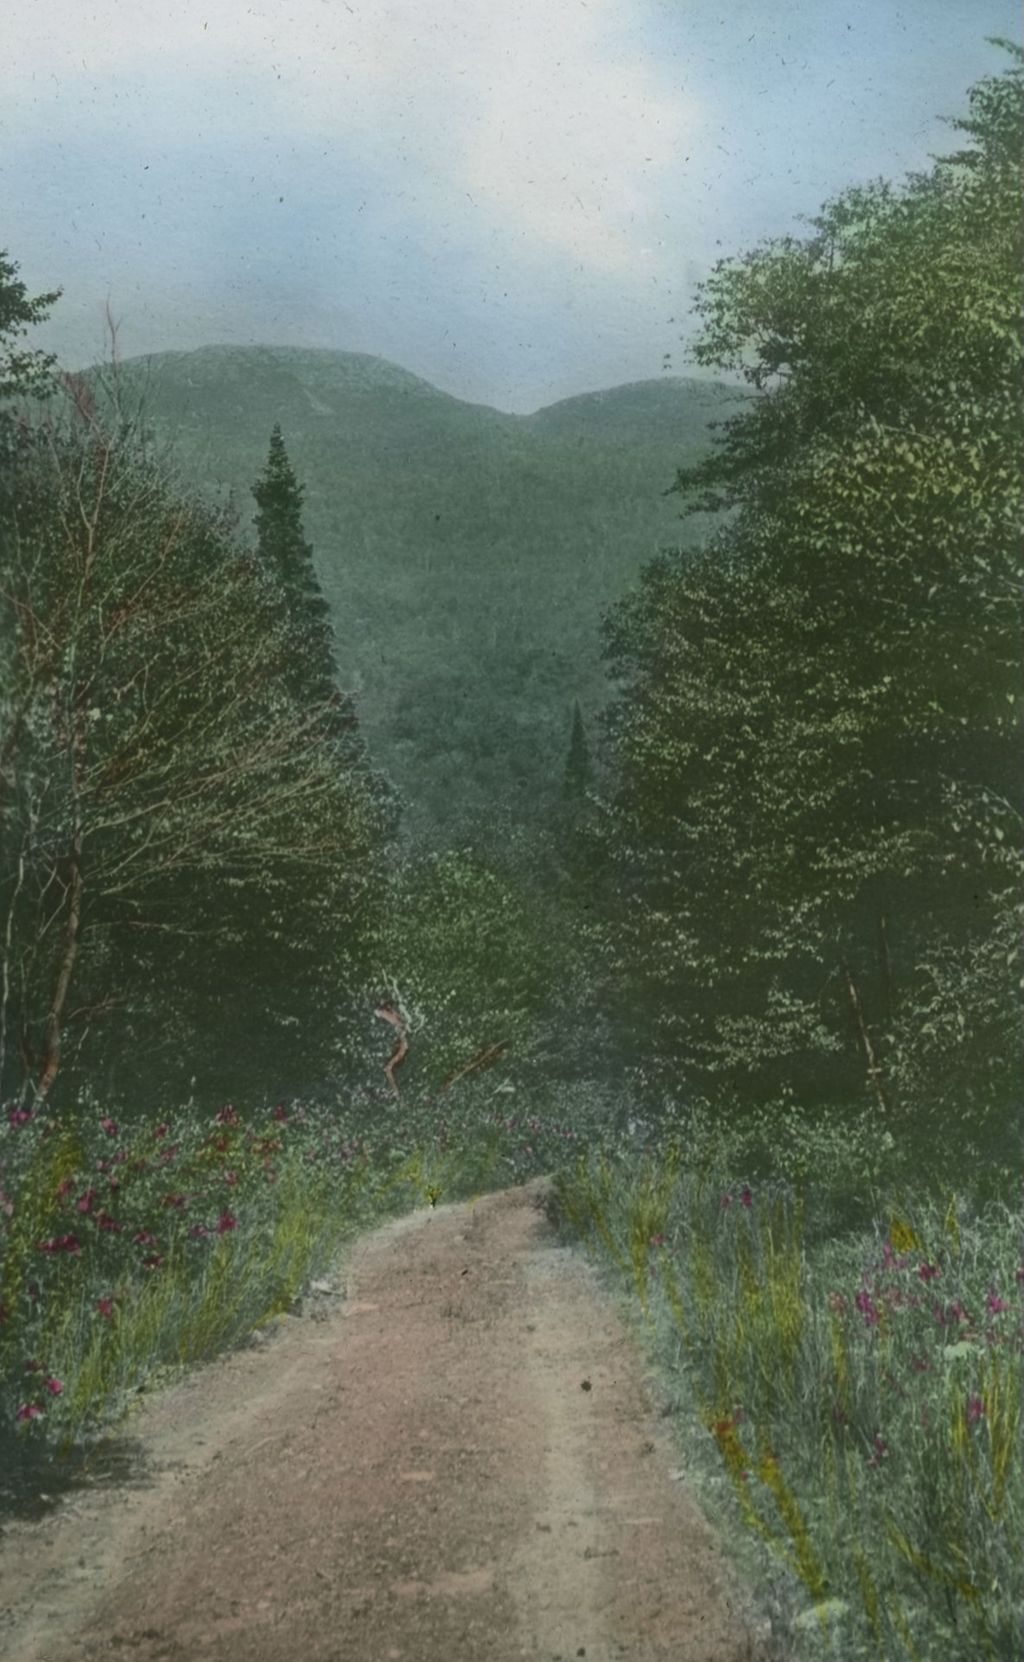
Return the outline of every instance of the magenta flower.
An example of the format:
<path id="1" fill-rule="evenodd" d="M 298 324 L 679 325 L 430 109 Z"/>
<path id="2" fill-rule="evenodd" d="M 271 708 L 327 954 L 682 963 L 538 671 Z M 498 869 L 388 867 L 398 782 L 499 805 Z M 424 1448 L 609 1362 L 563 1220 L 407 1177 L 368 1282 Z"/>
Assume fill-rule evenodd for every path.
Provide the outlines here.
<path id="1" fill-rule="evenodd" d="M 97 1215 L 96 1220 L 98 1226 L 101 1231 L 108 1232 L 122 1232 L 125 1226 L 105 1211 L 101 1210 Z"/>
<path id="2" fill-rule="evenodd" d="M 283 1104 L 279 1104 L 273 1112 L 273 1118 L 279 1122 L 287 1122 L 289 1118 L 288 1111 Z"/>
<path id="3" fill-rule="evenodd" d="M 910 1260 L 907 1256 L 897 1257 L 890 1241 L 886 1240 L 883 1246 L 883 1260 L 886 1268 L 900 1270 L 906 1267 Z"/>
<path id="4" fill-rule="evenodd" d="M 862 1313 L 866 1325 L 871 1326 L 879 1325 L 880 1314 L 869 1293 L 865 1290 L 860 1290 L 855 1297 L 855 1306 Z"/>
<path id="5" fill-rule="evenodd" d="M 116 1122 L 108 1116 L 101 1119 L 100 1124 L 102 1129 L 110 1136 L 114 1137 L 118 1135 L 119 1128 Z"/>
<path id="6" fill-rule="evenodd" d="M 151 1254 L 142 1260 L 143 1268 L 154 1269 L 162 1266 L 165 1260 L 163 1255 L 157 1254 Z"/>
<path id="7" fill-rule="evenodd" d="M 149 1230 L 143 1229 L 137 1232 L 132 1238 L 132 1244 L 141 1245 L 153 1245 L 157 1244 L 157 1238 Z"/>
<path id="8" fill-rule="evenodd" d="M 63 1383 L 51 1375 L 45 1382 L 45 1387 L 50 1394 L 54 1396 L 62 1395 L 64 1388 Z"/>
<path id="9" fill-rule="evenodd" d="M 994 1290 L 989 1292 L 986 1303 L 990 1313 L 997 1314 L 1012 1310 L 1012 1305 L 1008 1302 L 1004 1300 Z"/>
<path id="10" fill-rule="evenodd" d="M 97 1198 L 97 1191 L 91 1188 L 86 1190 L 76 1203 L 76 1208 L 80 1213 L 87 1214 L 91 1211 L 94 1204 Z"/>
<path id="11" fill-rule="evenodd" d="M 230 1212 L 224 1211 L 220 1216 L 218 1222 L 217 1231 L 221 1234 L 233 1230 L 237 1227 L 237 1220 Z"/>
<path id="12" fill-rule="evenodd" d="M 162 1123 L 156 1127 L 153 1134 L 155 1140 L 160 1141 L 169 1134 L 170 1126 L 166 1123 Z"/>
<path id="13" fill-rule="evenodd" d="M 750 1209 L 753 1203 L 753 1196 L 749 1186 L 745 1186 L 741 1192 L 740 1199 L 741 1203 L 745 1208 Z"/>
<path id="14" fill-rule="evenodd" d="M 923 1263 L 919 1266 L 918 1275 L 922 1281 L 928 1282 L 941 1274 L 939 1267 L 928 1263 Z"/>
<path id="15" fill-rule="evenodd" d="M 966 1415 L 968 1423 L 972 1424 L 976 1423 L 984 1416 L 985 1410 L 982 1398 L 976 1394 L 972 1394 L 968 1401 Z"/>
<path id="16" fill-rule="evenodd" d="M 19 1127 L 33 1120 L 35 1116 L 33 1112 L 23 1109 L 11 1111 L 8 1116 L 9 1124 L 13 1127 Z"/>
<path id="17" fill-rule="evenodd" d="M 81 1246 L 76 1236 L 71 1233 L 63 1236 L 51 1238 L 39 1244 L 39 1249 L 51 1255 L 61 1252 L 76 1254 L 81 1252 Z"/>
<path id="18" fill-rule="evenodd" d="M 19 1408 L 16 1415 L 17 1421 L 29 1421 L 34 1420 L 42 1416 L 44 1411 L 38 1404 L 32 1403 L 26 1403 Z"/>
<path id="19" fill-rule="evenodd" d="M 98 1313 L 108 1319 L 113 1317 L 115 1305 L 115 1300 L 113 1295 L 105 1295 L 96 1302 L 95 1308 Z"/>

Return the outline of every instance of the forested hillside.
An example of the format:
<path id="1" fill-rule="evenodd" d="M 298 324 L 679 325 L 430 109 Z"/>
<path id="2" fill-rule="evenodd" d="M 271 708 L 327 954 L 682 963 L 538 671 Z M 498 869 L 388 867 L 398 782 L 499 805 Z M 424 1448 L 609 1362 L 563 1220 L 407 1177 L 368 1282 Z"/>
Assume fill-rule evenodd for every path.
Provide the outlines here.
<path id="1" fill-rule="evenodd" d="M 658 548 L 680 540 L 679 505 L 665 493 L 680 462 L 697 458 L 710 442 L 706 423 L 727 412 L 737 395 L 712 381 L 646 382 L 572 399 L 523 418 L 461 402 L 383 360 L 341 352 L 224 347 L 129 361 L 121 368 L 125 406 L 144 405 L 148 422 L 184 477 L 221 502 L 233 494 L 241 535 L 252 536 L 252 488 L 272 426 L 279 422 L 293 466 L 304 483 L 304 524 L 334 623 L 342 684 L 357 692 L 366 740 L 402 794 L 406 834 L 444 844 L 468 833 L 489 838 L 503 822 L 537 823 L 557 799 L 576 699 L 590 725 L 607 696 L 598 631 L 601 616 Z"/>

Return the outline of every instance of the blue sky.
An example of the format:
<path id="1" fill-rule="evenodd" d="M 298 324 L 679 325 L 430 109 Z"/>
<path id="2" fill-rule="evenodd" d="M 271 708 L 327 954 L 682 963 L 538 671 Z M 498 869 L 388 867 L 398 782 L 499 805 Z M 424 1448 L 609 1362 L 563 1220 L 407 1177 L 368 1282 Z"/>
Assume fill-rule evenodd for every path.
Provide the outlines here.
<path id="1" fill-rule="evenodd" d="M 1007 0 L 438 0 L 134 0 L 5 0 L 0 76 L 0 237 L 32 289 L 65 288 L 44 337 L 73 366 L 100 355 L 108 298 L 125 355 L 225 341 L 305 344 L 379 353 L 461 396 L 523 411 L 580 391 L 686 369 L 691 292 L 716 258 L 791 229 L 843 185 L 924 166 L 950 139 L 938 116 L 961 112 L 967 86 L 1006 61 L 985 36 L 1019 37 L 1018 5 Z"/>

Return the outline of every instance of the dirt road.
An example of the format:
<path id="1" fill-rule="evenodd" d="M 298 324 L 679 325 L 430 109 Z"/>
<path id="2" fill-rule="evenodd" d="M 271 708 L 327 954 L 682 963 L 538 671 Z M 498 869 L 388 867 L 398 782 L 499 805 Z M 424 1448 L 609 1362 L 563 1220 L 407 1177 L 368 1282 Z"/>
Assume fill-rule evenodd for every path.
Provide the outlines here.
<path id="1" fill-rule="evenodd" d="M 671 1435 L 649 1392 L 640 1355 L 585 1262 L 554 1244 L 540 1207 L 542 1186 L 534 1185 L 390 1223 L 352 1248 L 331 1292 L 324 1287 L 262 1342 L 223 1358 L 141 1405 L 130 1426 L 144 1456 L 140 1475 L 123 1484 L 78 1494 L 44 1520 L 11 1524 L 0 1539 L 0 1653 L 10 1662 L 70 1662 L 123 1656 L 137 1662 L 510 1662 L 521 1657 L 567 1662 L 738 1662 L 761 1655 L 708 1531 L 671 1471 L 676 1463 Z"/>

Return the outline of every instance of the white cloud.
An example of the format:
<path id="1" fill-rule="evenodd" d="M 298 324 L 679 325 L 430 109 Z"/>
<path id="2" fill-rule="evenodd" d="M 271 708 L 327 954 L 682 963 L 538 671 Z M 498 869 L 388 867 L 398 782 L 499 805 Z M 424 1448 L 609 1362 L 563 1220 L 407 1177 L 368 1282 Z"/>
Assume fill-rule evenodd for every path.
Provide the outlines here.
<path id="1" fill-rule="evenodd" d="M 48 0 L 7 0 L 0 84 L 8 130 L 60 131 L 71 144 L 77 126 L 107 124 L 131 141 L 173 146 L 176 134 L 201 134 L 212 146 L 268 131 L 280 145 L 297 135 L 344 143 L 347 157 L 363 155 L 378 174 L 383 153 L 414 211 L 447 214 L 485 235 L 498 256 L 560 255 L 591 271 L 642 274 L 655 262 L 664 177 L 695 119 L 695 112 L 637 43 L 637 0 L 332 0 L 245 4 L 243 0 L 139 0 Z"/>

